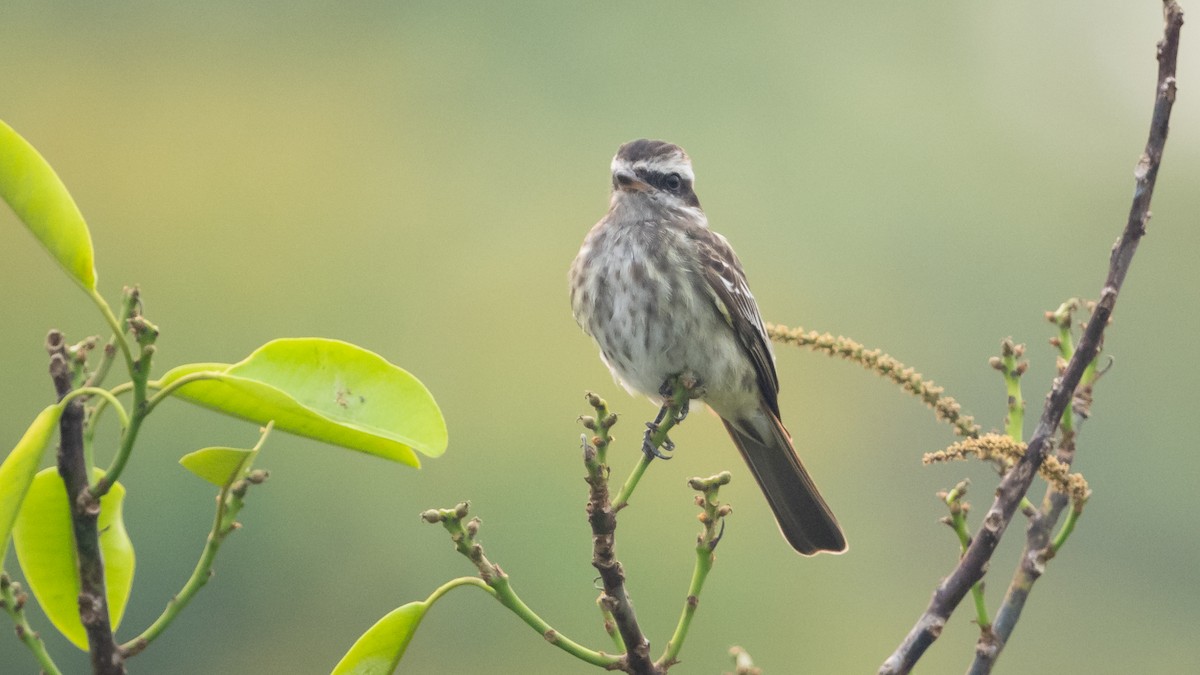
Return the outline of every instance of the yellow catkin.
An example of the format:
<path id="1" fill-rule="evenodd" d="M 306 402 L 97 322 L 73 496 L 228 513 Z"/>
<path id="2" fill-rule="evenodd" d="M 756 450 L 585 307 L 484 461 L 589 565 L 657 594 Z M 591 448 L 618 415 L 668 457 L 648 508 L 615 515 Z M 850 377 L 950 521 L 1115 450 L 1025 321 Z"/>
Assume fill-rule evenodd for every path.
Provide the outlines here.
<path id="1" fill-rule="evenodd" d="M 969 438 L 979 438 L 981 430 L 972 417 L 963 413 L 961 407 L 955 399 L 944 395 L 944 389 L 925 379 L 919 373 L 878 349 L 868 350 L 862 345 L 846 337 L 811 331 L 769 323 L 765 326 L 771 341 L 801 347 L 859 364 L 860 366 L 894 382 L 907 392 L 915 396 L 934 411 L 936 418 L 951 425 L 957 435 Z"/>
<path id="2" fill-rule="evenodd" d="M 971 455 L 989 461 L 1000 462 L 1011 468 L 1025 453 L 1027 445 L 1000 434 L 987 434 L 976 438 L 966 439 L 954 444 L 943 450 L 925 454 L 922 461 L 926 464 L 966 459 Z M 1047 454 L 1038 473 L 1056 489 L 1068 495 L 1077 503 L 1085 502 L 1091 494 L 1088 484 L 1081 474 L 1070 472 L 1068 465 L 1062 463 L 1054 456 Z"/>
<path id="3" fill-rule="evenodd" d="M 925 464 L 964 459 L 970 454 L 1003 467 L 1011 466 L 1024 455 L 1027 445 L 1000 434 L 981 435 L 981 429 L 971 416 L 964 413 L 956 400 L 943 394 L 945 389 L 924 378 L 918 372 L 878 349 L 869 350 L 854 340 L 841 336 L 768 323 L 766 328 L 769 338 L 775 342 L 805 348 L 849 361 L 890 380 L 917 398 L 934 411 L 936 418 L 951 425 L 957 435 L 966 438 L 942 451 L 925 454 L 923 460 Z M 1090 494 L 1087 482 L 1080 473 L 1070 473 L 1069 467 L 1047 453 L 1039 472 L 1041 476 L 1057 489 L 1069 495 L 1077 503 L 1085 502 Z"/>

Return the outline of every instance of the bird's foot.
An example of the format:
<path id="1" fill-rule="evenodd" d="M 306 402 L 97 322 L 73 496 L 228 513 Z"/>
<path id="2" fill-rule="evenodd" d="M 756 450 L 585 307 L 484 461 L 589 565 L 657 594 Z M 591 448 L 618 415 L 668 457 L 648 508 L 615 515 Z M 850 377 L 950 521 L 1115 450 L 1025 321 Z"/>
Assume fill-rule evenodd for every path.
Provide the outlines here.
<path id="1" fill-rule="evenodd" d="M 660 386 L 659 393 L 664 401 L 663 411 L 670 406 L 676 407 L 677 411 L 674 417 L 674 422 L 679 423 L 686 419 L 690 411 L 690 400 L 703 397 L 704 390 L 700 379 L 690 372 L 686 372 L 669 378 Z M 662 412 L 658 421 L 661 422 Z"/>
<path id="2" fill-rule="evenodd" d="M 654 422 L 646 422 L 647 429 L 644 435 L 642 450 L 647 457 L 668 460 L 674 456 L 668 453 L 674 452 L 675 445 L 669 438 L 664 436 L 661 446 L 661 450 L 657 447 L 653 440 L 653 436 L 659 431 L 659 426 L 662 416 L 661 413 L 659 419 Z"/>
<path id="3" fill-rule="evenodd" d="M 676 415 L 675 416 L 675 423 L 677 424 L 683 422 L 687 417 L 690 411 L 690 399 L 685 399 L 680 406 Z"/>
<path id="4" fill-rule="evenodd" d="M 726 522 L 725 522 L 724 518 L 721 518 L 721 528 L 719 532 L 716 537 L 709 542 L 708 547 L 710 552 L 715 550 L 715 549 L 722 539 L 724 535 Z"/>

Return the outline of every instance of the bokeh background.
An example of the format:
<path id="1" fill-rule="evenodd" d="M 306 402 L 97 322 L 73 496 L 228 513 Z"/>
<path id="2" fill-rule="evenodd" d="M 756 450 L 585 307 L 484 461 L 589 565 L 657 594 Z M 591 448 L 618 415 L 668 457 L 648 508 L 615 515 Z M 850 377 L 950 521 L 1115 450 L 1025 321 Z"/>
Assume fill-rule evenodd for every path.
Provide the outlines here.
<path id="1" fill-rule="evenodd" d="M 147 316 L 163 328 L 157 365 L 237 360 L 272 337 L 320 335 L 361 343 L 417 374 L 436 394 L 450 426 L 450 451 L 418 470 L 276 433 L 259 461 L 273 479 L 253 491 L 239 532 L 222 549 L 215 578 L 163 638 L 130 664 L 135 673 L 325 673 L 376 618 L 470 569 L 440 529 L 419 523 L 417 512 L 468 498 L 484 521 L 481 539 L 527 602 L 564 633 L 600 649 L 606 644 L 596 609 L 578 444 L 584 389 L 600 391 L 623 416 L 614 453 L 620 476 L 634 460 L 641 422 L 655 411 L 616 386 L 570 317 L 564 275 L 583 235 L 607 208 L 608 162 L 619 143 L 641 136 L 669 138 L 689 149 L 710 221 L 736 245 L 767 319 L 844 334 L 886 350 L 941 383 L 988 429 L 1003 425 L 1004 386 L 986 362 L 1006 335 L 1029 344 L 1029 416 L 1036 417 L 1054 370 L 1043 313 L 1070 296 L 1095 296 L 1128 209 L 1134 164 L 1145 142 L 1161 23 L 1157 1 L 842 3 L 441 3 L 6 3 L 0 27 L 0 116 L 41 149 L 72 191 L 92 227 L 102 291 L 115 304 L 123 284 L 142 284 Z M 685 477 L 732 469 L 736 481 L 721 494 L 735 507 L 679 673 L 720 673 L 730 644 L 744 645 L 768 673 L 871 673 L 907 631 L 958 554 L 934 493 L 970 476 L 982 511 L 996 479 L 981 465 L 920 467 L 919 456 L 954 440 L 918 403 L 855 366 L 787 348 L 778 355 L 785 420 L 852 541 L 847 556 L 803 559 L 790 552 L 716 418 L 699 413 L 676 432 L 677 459 L 653 467 L 621 523 L 619 547 L 638 612 L 658 652 L 675 624 L 690 574 L 696 521 Z M 1075 535 L 1038 586 L 1001 665 L 1001 672 L 1175 673 L 1200 671 L 1195 419 L 1200 157 L 1200 34 L 1185 26 L 1179 99 L 1150 225 L 1105 343 L 1116 362 L 1101 384 L 1076 463 L 1096 492 Z M 191 571 L 211 519 L 212 489 L 177 466 L 180 455 L 207 445 L 251 445 L 256 428 L 177 402 L 151 417 L 127 475 L 127 520 L 140 560 L 122 638 L 148 625 Z M 51 395 L 41 340 L 51 326 L 76 339 L 105 331 L 97 313 L 6 210 L 0 214 L 0 445 L 10 447 Z M 404 673 L 588 673 L 482 594 L 463 589 L 436 606 L 410 648 Z M 978 634 L 964 605 L 918 671 L 962 673 Z M 988 594 L 994 611 L 1014 565 L 1023 529 L 1018 522 L 995 558 Z M 34 672 L 33 660 L 4 628 L 0 672 Z M 85 672 L 87 662 L 32 613 L 67 672 Z"/>

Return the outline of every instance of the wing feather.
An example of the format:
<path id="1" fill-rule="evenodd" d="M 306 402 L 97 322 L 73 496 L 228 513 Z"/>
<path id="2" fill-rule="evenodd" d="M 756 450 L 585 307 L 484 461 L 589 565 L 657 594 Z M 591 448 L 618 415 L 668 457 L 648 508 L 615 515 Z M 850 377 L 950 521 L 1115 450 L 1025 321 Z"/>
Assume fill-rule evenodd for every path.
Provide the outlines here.
<path id="1" fill-rule="evenodd" d="M 779 384 L 774 362 L 773 352 L 756 302 L 750 290 L 740 262 L 732 248 L 723 236 L 705 228 L 696 234 L 701 270 L 716 306 L 734 331 L 755 369 L 764 400 L 775 415 L 779 417 L 778 400 Z"/>

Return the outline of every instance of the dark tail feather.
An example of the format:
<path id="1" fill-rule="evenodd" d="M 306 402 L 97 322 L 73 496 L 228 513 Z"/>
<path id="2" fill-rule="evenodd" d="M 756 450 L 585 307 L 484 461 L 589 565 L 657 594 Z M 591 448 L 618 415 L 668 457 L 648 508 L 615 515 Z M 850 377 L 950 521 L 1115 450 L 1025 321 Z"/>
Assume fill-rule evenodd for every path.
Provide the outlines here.
<path id="1" fill-rule="evenodd" d="M 724 421 L 727 429 L 753 473 L 775 516 L 782 533 L 795 550 L 803 555 L 813 555 L 822 551 L 841 553 L 847 549 L 845 538 L 835 518 L 795 452 L 789 435 L 778 418 L 766 409 L 760 409 L 761 420 Z"/>

